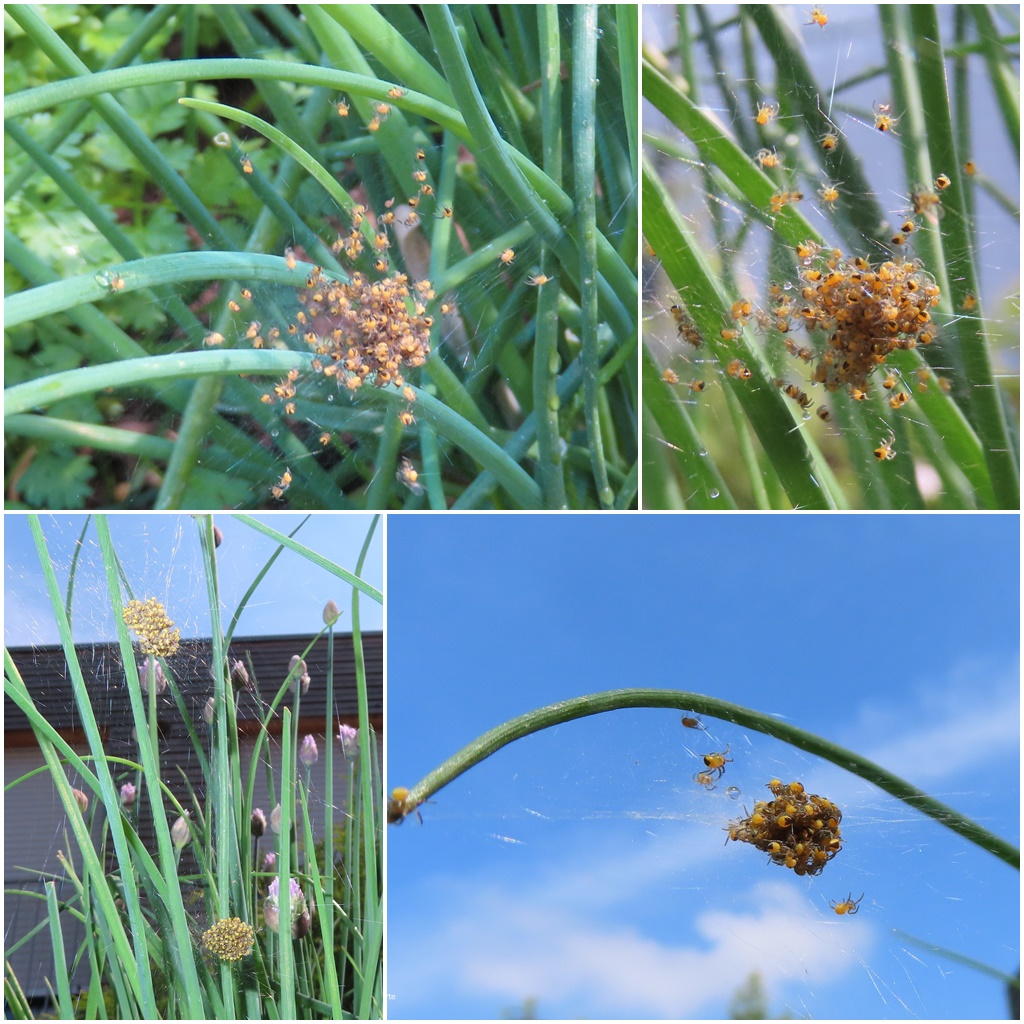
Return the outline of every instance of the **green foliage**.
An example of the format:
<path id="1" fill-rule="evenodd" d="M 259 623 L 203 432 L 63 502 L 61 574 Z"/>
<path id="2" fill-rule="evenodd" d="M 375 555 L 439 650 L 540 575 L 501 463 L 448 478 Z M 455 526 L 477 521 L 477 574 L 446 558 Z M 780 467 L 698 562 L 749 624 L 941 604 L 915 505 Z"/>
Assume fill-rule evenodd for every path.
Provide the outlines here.
<path id="1" fill-rule="evenodd" d="M 769 1010 L 767 994 L 760 974 L 755 972 L 751 974 L 735 993 L 729 1005 L 729 1019 L 737 1020 L 746 1019 L 757 1019 L 761 1020 L 772 1019 Z M 791 1019 L 792 1015 L 787 1011 L 773 1019 Z"/>
<path id="2" fill-rule="evenodd" d="M 120 643 L 137 745 L 136 761 L 107 754 L 74 647 L 67 613 L 76 572 L 73 566 L 66 596 L 61 594 L 39 522 L 31 519 L 41 566 L 68 664 L 77 709 L 90 753 L 82 757 L 59 735 L 27 689 L 7 651 L 4 691 L 27 716 L 68 819 L 66 854 L 58 854 L 73 895 L 58 908 L 51 899 L 49 924 L 55 947 L 60 945 L 61 922 L 73 917 L 87 926 L 75 959 L 88 965 L 88 983 L 74 1010 L 85 1019 L 368 1019 L 382 1016 L 382 961 L 381 794 L 375 739 L 369 719 L 356 596 L 352 603 L 360 746 L 348 770 L 349 791 L 335 801 L 332 795 L 335 722 L 332 692 L 334 637 L 328 636 L 327 739 L 318 761 L 296 779 L 298 705 L 278 711 L 284 696 L 296 690 L 295 672 L 283 681 L 264 711 L 247 779 L 242 779 L 236 708 L 246 690 L 233 688 L 224 654 L 230 639 L 221 632 L 213 527 L 209 517 L 198 517 L 209 598 L 213 656 L 213 723 L 200 739 L 168 664 L 161 660 L 171 696 L 182 713 L 204 779 L 185 808 L 167 788 L 158 754 L 156 685 L 141 690 L 135 650 L 124 626 L 123 605 L 132 595 L 130 580 L 119 575 L 120 562 L 105 517 L 96 520 L 99 547 Z M 286 899 L 281 901 L 281 933 L 270 929 L 265 914 L 270 876 L 253 862 L 250 828 L 256 771 L 273 772 L 265 750 L 270 723 L 283 718 L 282 750 L 270 789 L 281 797 L 281 836 L 268 830 L 264 843 L 275 851 L 284 894 L 290 877 L 298 882 L 311 909 L 310 929 L 292 940 Z M 351 572 L 260 523 L 260 529 L 281 541 L 278 550 L 256 576 L 233 622 L 285 545 L 378 599 L 383 596 L 359 578 L 376 519 Z M 218 961 L 202 942 L 207 928 L 236 917 L 256 930 L 253 950 L 241 960 Z M 311 815 L 325 813 L 323 825 L 333 841 L 314 850 Z M 63 1008 L 72 1005 L 67 981 L 74 970 L 58 970 L 58 994 Z M 90 799 L 85 814 L 67 782 L 70 769 Z M 162 612 L 133 622 L 133 630 L 145 633 L 147 621 L 167 635 Z M 22 1007 L 17 979 L 7 970 L 8 1004 Z M 314 811 L 304 796 L 312 780 L 326 792 Z M 137 788 L 135 802 L 123 807 L 119 787 L 128 780 Z M 184 844 L 173 823 L 189 813 L 191 838 Z M 155 848 L 147 848 L 139 837 L 152 829 L 156 834 Z M 10 954 L 31 936 L 8 936 Z M 196 873 L 185 875 L 181 859 L 194 856 Z M 333 826 L 339 805 L 345 807 L 345 829 Z"/>
<path id="3" fill-rule="evenodd" d="M 636 9 L 576 6 L 531 9 L 434 8 L 423 23 L 412 6 L 289 9 L 259 5 L 154 9 L 103 5 L 5 12 L 7 295 L 33 296 L 41 285 L 66 284 L 57 315 L 33 320 L 32 344 L 7 336 L 8 381 L 41 385 L 23 408 L 33 411 L 6 419 L 8 469 L 54 442 L 76 447 L 83 443 L 50 409 L 70 379 L 33 360 L 56 340 L 78 353 L 79 365 L 112 369 L 89 393 L 77 395 L 78 423 L 116 386 L 121 415 L 103 418 L 88 456 L 97 468 L 89 502 L 181 508 L 205 471 L 225 478 L 219 487 L 198 483 L 201 498 L 239 505 L 275 503 L 270 493 L 275 477 L 291 481 L 284 500 L 297 507 L 629 507 L 636 502 L 636 193 L 623 97 L 634 95 L 635 53 L 618 45 L 635 38 Z M 245 325 L 255 319 L 282 331 L 297 306 L 283 255 L 273 287 L 213 270 L 204 281 L 182 272 L 142 287 L 134 275 L 144 276 L 150 261 L 174 253 L 282 253 L 291 245 L 300 257 L 303 277 L 315 263 L 340 280 L 355 268 L 328 248 L 353 222 L 353 206 L 363 205 L 379 218 L 425 183 L 418 229 L 388 250 L 389 271 L 429 276 L 433 355 L 423 370 L 408 376 L 425 397 L 413 422 L 396 422 L 401 408 L 392 391 L 354 395 L 310 377 L 293 409 L 260 402 L 273 370 L 254 378 L 208 374 L 200 361 L 205 337 L 223 335 L 225 349 L 250 346 Z M 189 381 L 126 387 L 114 364 L 144 354 L 183 352 Z M 140 419 L 154 436 L 169 427 L 177 432 L 170 459 L 139 452 Z M 112 283 L 103 302 L 84 297 L 76 283 L 96 273 Z M 123 463 L 95 453 L 106 450 L 138 458 L 144 471 L 125 480 Z M 418 486 L 405 490 L 396 477 L 407 461 L 420 467 Z M 110 93 L 94 85 L 95 72 L 113 69 Z M 255 294 L 251 305 L 232 312 L 243 284 Z M 163 477 L 155 496 L 141 488 L 142 478 Z M 351 112 L 342 119 L 334 108 L 343 96 Z M 506 248 L 516 250 L 514 264 L 497 259 Z M 62 79 L 61 92 L 33 91 Z M 526 281 L 546 276 L 550 283 L 534 288 Z"/>
<path id="4" fill-rule="evenodd" d="M 805 24 L 773 5 L 745 5 L 716 23 L 711 8 L 678 7 L 677 46 L 663 53 L 646 46 L 642 70 L 643 95 L 663 118 L 646 137 L 643 189 L 650 274 L 664 273 L 645 328 L 644 397 L 650 457 L 644 473 L 645 508 L 1019 508 L 1018 397 L 1011 352 L 998 348 L 1002 309 L 984 308 L 979 297 L 984 268 L 974 215 L 978 191 L 1000 195 L 990 181 L 962 170 L 969 158 L 989 149 L 973 122 L 968 82 L 988 75 L 1001 105 L 998 123 L 1018 152 L 1019 99 L 1005 84 L 1016 75 L 1013 50 L 995 26 L 1002 13 L 979 4 L 971 8 L 971 20 L 947 7 L 941 28 L 935 6 L 877 6 L 885 52 L 869 69 L 838 67 L 832 85 L 815 78 L 810 51 L 835 52 L 838 26 Z M 890 353 L 866 388 L 820 387 L 825 355 L 844 344 L 836 323 L 789 339 L 801 326 L 802 290 L 814 256 L 797 258 L 797 247 L 808 242 L 825 247 L 816 267 L 825 268 L 832 247 L 870 262 L 917 260 L 939 289 L 938 305 L 930 311 L 935 338 Z M 912 198 L 942 173 L 950 180 L 938 199 L 943 218 Z M 865 89 L 898 121 L 880 135 Z M 881 382 L 891 369 L 910 404 L 893 405 Z M 758 318 L 736 317 L 734 303 L 752 299 Z M 798 299 L 789 318 L 774 312 L 786 293 Z M 684 324 L 693 326 L 700 348 L 683 340 Z M 774 113 L 760 125 L 754 116 L 761 105 Z M 824 182 L 837 186 L 839 196 L 825 201 Z M 807 345 L 811 357 L 800 361 L 792 350 Z M 821 146 L 827 132 L 839 140 L 833 148 Z M 949 60 L 959 72 L 946 80 Z M 703 391 L 687 387 L 705 377 Z M 883 440 L 896 455 L 887 460 Z"/>

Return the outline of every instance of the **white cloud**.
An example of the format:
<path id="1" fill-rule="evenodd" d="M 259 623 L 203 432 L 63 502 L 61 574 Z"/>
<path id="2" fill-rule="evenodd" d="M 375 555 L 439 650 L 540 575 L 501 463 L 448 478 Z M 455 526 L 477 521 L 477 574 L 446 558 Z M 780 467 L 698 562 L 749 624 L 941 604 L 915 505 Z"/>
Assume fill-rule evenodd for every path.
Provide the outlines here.
<path id="1" fill-rule="evenodd" d="M 430 927 L 429 940 L 410 943 L 417 951 L 414 963 L 403 958 L 398 995 L 405 986 L 414 986 L 424 994 L 442 983 L 449 996 L 493 999 L 495 1003 L 515 1004 L 528 997 L 537 999 L 542 1010 L 563 1007 L 580 1016 L 672 1018 L 699 1015 L 702 1006 L 732 994 L 753 971 L 761 974 L 771 997 L 772 981 L 798 974 L 804 983 L 832 984 L 842 972 L 857 966 L 849 954 L 851 943 L 864 952 L 873 939 L 866 922 L 823 918 L 809 907 L 806 898 L 790 887 L 772 882 L 751 888 L 739 902 L 747 912 L 711 910 L 696 914 L 691 925 L 681 917 L 679 943 L 664 942 L 617 915 L 603 917 L 591 901 L 572 899 L 580 876 L 616 877 L 621 884 L 632 876 L 628 866 L 619 861 L 565 864 L 537 886 L 502 888 L 492 883 L 464 883 L 446 893 L 446 918 Z M 700 937 L 696 944 L 681 941 L 694 932 Z M 658 887 L 641 898 L 658 900 Z"/>
<path id="2" fill-rule="evenodd" d="M 1000 754 L 1018 755 L 1020 743 L 1020 683 L 1019 663 L 998 666 L 982 660 L 955 666 L 948 676 L 918 694 L 917 699 L 896 709 L 903 724 L 894 738 L 868 752 L 867 756 L 897 774 L 912 778 L 919 785 L 959 778 L 964 770 L 976 768 L 980 751 L 984 750 L 987 761 Z"/>

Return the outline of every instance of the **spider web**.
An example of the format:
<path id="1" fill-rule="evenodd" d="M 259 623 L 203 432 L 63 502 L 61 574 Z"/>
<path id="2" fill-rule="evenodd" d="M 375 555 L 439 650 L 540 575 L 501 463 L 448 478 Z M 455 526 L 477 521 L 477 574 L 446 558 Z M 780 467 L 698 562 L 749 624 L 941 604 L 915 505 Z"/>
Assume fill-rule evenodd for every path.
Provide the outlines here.
<path id="1" fill-rule="evenodd" d="M 190 516 L 108 516 L 114 547 L 136 598 L 158 597 L 182 635 L 181 647 L 168 663 L 188 707 L 195 689 L 205 681 L 212 694 L 208 593 L 197 524 Z M 81 859 L 50 776 L 45 773 L 18 785 L 7 803 L 23 814 L 29 800 L 33 810 L 30 824 L 6 818 L 9 837 L 21 828 L 31 833 L 32 840 L 18 844 L 17 860 L 10 845 L 5 860 L 6 888 L 42 891 L 38 875 L 58 878 L 58 898 L 71 900 L 74 892 L 59 861 L 58 851 L 67 852 L 80 875 Z M 254 594 L 239 624 L 239 632 L 315 634 L 322 625 L 321 609 L 329 596 L 346 612 L 338 627 L 350 619 L 347 592 L 333 576 L 286 551 Z M 71 630 L 76 644 L 109 643 L 117 639 L 104 568 L 94 524 L 78 544 L 86 516 L 46 516 L 41 521 L 61 592 L 65 594 L 73 556 L 78 549 Z M 8 516 L 5 523 L 7 561 L 5 634 L 8 646 L 51 645 L 60 642 L 24 517 Z M 252 577 L 274 550 L 274 541 L 227 519 L 223 521 L 224 540 L 218 552 L 224 626 Z M 193 782 L 202 805 L 207 802 L 193 747 L 176 728 L 175 739 L 161 744 L 161 775 L 196 821 L 197 814 L 181 784 L 180 768 Z M 370 517 L 350 515 L 332 527 L 325 519 L 300 532 L 296 538 L 345 563 L 343 552 L 356 552 Z M 106 681 L 106 708 L 96 707 L 99 720 L 119 721 L 126 698 L 119 651 L 109 661 L 89 659 L 88 648 L 83 658 L 84 673 Z M 7 896 L 5 942 L 11 947 L 38 919 L 38 903 Z M 263 762 L 270 758 L 277 793 L 280 786 L 281 738 L 272 732 L 266 739 L 256 777 L 254 804 L 270 815 Z M 209 926 L 204 888 L 195 882 L 182 883 L 193 941 Z M 327 816 L 322 773 L 312 768 L 307 801 L 315 838 L 320 839 Z M 283 680 L 261 678 L 260 692 L 242 695 L 241 715 L 265 717 L 269 700 Z M 30 945 L 32 963 L 50 963 L 42 972 L 52 978 L 52 954 L 46 929 Z M 137 746 L 112 728 L 107 752 L 137 761 Z M 158 696 L 158 723 L 181 721 L 167 690 Z M 69 917 L 64 922 L 66 949 L 70 964 L 82 935 Z M 31 998 L 41 998 L 41 977 L 33 967 L 22 979 Z M 67 715 L 67 706 L 50 706 L 40 694 L 31 694 L 43 715 Z M 257 843 L 257 868 L 275 840 L 269 830 Z M 301 523 L 301 516 L 275 517 L 274 526 L 286 531 Z M 135 772 L 114 764 L 115 785 L 135 780 Z M 379 628 L 379 615 L 369 608 L 363 616 L 364 628 Z M 97 799 L 70 768 L 70 785 L 88 792 L 94 807 Z M 40 757 L 8 761 L 26 772 L 40 761 Z M 247 777 L 251 745 L 243 739 L 243 780 Z M 233 640 L 230 657 L 246 658 L 245 646 Z M 149 830 L 149 800 L 143 800 L 143 830 Z M 345 798 L 336 779 L 334 799 L 337 808 Z M 196 727 L 202 742 L 206 736 L 196 705 Z M 102 810 L 95 817 L 94 838 L 99 841 Z M 379 586 L 379 576 L 371 567 L 364 578 Z M 283 610 L 280 595 L 296 588 Z M 81 755 L 89 754 L 85 741 L 73 745 Z M 343 811 L 334 810 L 335 825 L 343 820 Z M 316 736 L 321 758 L 326 739 Z M 136 649 L 137 666 L 144 660 Z"/>
<path id="2" fill-rule="evenodd" d="M 761 1016 L 867 1019 L 1000 1016 L 1005 1008 L 1004 985 L 954 955 L 1012 974 L 1018 962 L 1017 872 L 1004 863 L 842 768 L 760 733 L 700 715 L 707 731 L 683 728 L 678 710 L 630 709 L 570 721 L 510 743 L 447 785 L 387 835 L 389 1018 L 535 1016 L 558 1019 L 721 1019 L 755 974 L 763 989 Z M 471 740 L 517 714 L 581 694 L 632 685 L 695 690 L 760 710 L 856 751 L 1013 842 L 1016 832 L 1019 686 L 1013 639 L 1015 568 L 996 587 L 1010 599 L 1008 647 L 990 655 L 970 624 L 950 647 L 939 638 L 949 623 L 935 612 L 954 596 L 927 576 L 930 610 L 867 643 L 848 644 L 847 617 L 871 589 L 834 578 L 823 588 L 779 570 L 758 546 L 770 536 L 778 551 L 819 550 L 837 524 L 820 516 L 821 527 L 749 530 L 732 518 L 706 516 L 592 527 L 578 518 L 540 528 L 498 521 L 514 558 L 492 554 L 485 571 L 443 569 L 456 548 L 467 567 L 496 541 L 499 524 L 461 529 L 456 540 L 440 524 L 425 533 L 399 522 L 390 532 L 389 630 L 404 639 L 388 653 L 388 788 L 412 785 Z M 727 827 L 770 796 L 767 782 L 795 780 L 841 807 L 843 848 L 818 877 L 799 877 L 748 844 L 728 841 Z M 412 575 L 427 577 L 432 601 L 460 609 L 459 644 L 420 614 L 425 592 Z M 914 564 L 922 548 L 909 529 L 869 527 Z M 710 791 L 693 780 L 707 754 L 729 751 L 724 775 Z M 863 896 L 855 916 L 837 916 L 830 906 Z M 506 615 L 514 616 L 523 635 L 510 646 Z M 927 654 L 938 646 L 958 652 L 948 663 Z"/>
<path id="3" fill-rule="evenodd" d="M 885 52 L 875 8 L 829 6 L 827 28 L 804 24 L 807 14 L 789 7 L 789 20 L 802 41 L 806 60 L 822 90 L 817 102 L 842 145 L 856 151 L 871 187 L 864 195 L 829 177 L 820 153 L 809 143 L 795 115 L 770 122 L 771 146 L 787 170 L 784 188 L 802 192 L 799 209 L 830 245 L 837 245 L 848 257 L 865 256 L 875 267 L 884 259 L 915 256 L 915 235 L 909 233 L 903 246 L 881 246 L 862 232 L 856 240 L 843 236 L 843 223 L 828 216 L 820 191 L 829 185 L 838 187 L 837 209 L 875 202 L 887 220 L 878 234 L 895 237 L 908 219 L 927 229 L 927 217 L 915 216 L 911 194 L 923 184 L 904 181 L 898 141 L 875 129 L 875 113 L 891 102 L 888 80 L 878 58 Z M 771 223 L 721 188 L 695 148 L 649 104 L 644 111 L 644 132 L 664 141 L 645 140 L 645 149 L 699 246 L 730 281 L 729 298 L 748 297 L 755 309 L 768 310 L 778 301 L 767 293 L 768 282 L 780 283 L 799 303 L 801 283 L 779 265 Z M 643 321 L 645 342 L 661 369 L 677 376 L 676 399 L 683 403 L 719 464 L 727 468 L 738 458 L 733 416 L 721 396 L 728 370 L 706 346 L 687 345 L 671 308 L 686 300 L 671 287 L 656 256 L 644 255 Z M 742 48 L 734 6 L 719 6 L 688 14 L 695 42 L 697 102 L 743 144 L 756 128 L 749 90 L 752 85 L 758 104 L 775 106 L 771 66 L 763 47 Z M 995 378 L 1019 378 L 1018 320 L 1019 264 L 1017 220 L 984 189 L 975 188 L 974 227 L 980 299 L 992 332 Z M 793 430 L 807 431 L 831 467 L 846 465 L 848 432 L 859 428 L 839 425 L 834 407 L 847 397 L 826 393 L 811 379 L 814 362 L 804 363 L 783 351 L 779 335 L 755 330 L 753 319 L 743 333 L 756 336 L 780 388 L 788 383 L 811 400 L 804 410 L 795 409 Z M 1016 209 L 1020 192 L 1015 159 L 1007 146 L 983 66 L 969 62 L 972 148 L 969 156 Z M 923 387 L 963 388 L 955 369 L 935 359 L 929 376 L 896 377 L 896 391 L 904 391 L 911 400 L 894 415 L 924 427 L 912 398 Z M 917 487 L 926 500 L 936 498 L 944 486 L 927 453 L 916 446 L 911 459 L 899 457 L 884 469 Z M 644 14 L 644 36 L 657 50 L 673 53 L 676 8 L 650 4 Z M 713 31 L 731 80 L 717 82 L 701 33 Z M 870 448 L 891 439 L 892 419 L 879 416 L 868 425 Z M 972 315 L 968 310 L 947 314 L 933 310 L 939 352 L 944 328 Z M 811 346 L 819 356 L 822 343 L 805 335 L 796 316 L 792 337 L 798 347 Z M 952 38 L 953 7 L 939 8 L 943 38 Z M 648 449 L 675 445 L 656 429 L 647 435 Z M 759 76 L 752 82 L 741 71 L 748 58 Z M 863 480 L 869 508 L 873 480 Z"/>

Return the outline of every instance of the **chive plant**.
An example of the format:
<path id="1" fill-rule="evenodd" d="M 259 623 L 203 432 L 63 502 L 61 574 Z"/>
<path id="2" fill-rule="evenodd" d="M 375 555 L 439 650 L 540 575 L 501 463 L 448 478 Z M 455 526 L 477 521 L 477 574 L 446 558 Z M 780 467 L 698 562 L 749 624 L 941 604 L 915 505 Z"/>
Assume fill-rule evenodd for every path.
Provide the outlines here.
<path id="1" fill-rule="evenodd" d="M 650 289 L 645 316 L 642 368 L 645 427 L 644 507 L 751 508 L 1003 509 L 1020 507 L 1016 377 L 1012 369 L 1018 316 L 982 253 L 1007 221 L 1015 234 L 1018 198 L 1001 190 L 1002 165 L 1018 159 L 1019 111 L 1015 49 L 1017 28 L 996 8 L 879 5 L 870 12 L 877 23 L 856 37 L 825 8 L 802 24 L 791 10 L 769 5 L 657 8 L 663 39 L 644 41 L 641 76 L 646 109 L 642 185 Z M 982 128 L 974 90 L 996 98 Z M 865 52 L 876 32 L 882 49 L 875 59 Z M 925 299 L 904 317 L 904 302 Z"/>
<path id="2" fill-rule="evenodd" d="M 359 593 L 381 602 L 382 594 L 360 578 L 376 524 L 375 517 L 352 572 L 260 522 L 238 517 L 278 542 L 278 550 L 260 571 L 228 624 L 221 624 L 214 527 L 209 516 L 198 520 L 212 627 L 212 693 L 205 712 L 209 738 L 190 719 L 166 658 L 178 645 L 178 631 L 158 601 L 134 599 L 131 579 L 124 575 L 108 522 L 98 516 L 96 531 L 118 634 L 138 748 L 137 761 L 107 754 L 74 647 L 69 611 L 77 566 L 72 566 L 66 595 L 61 595 L 42 526 L 33 516 L 32 531 L 90 753 L 81 756 L 52 725 L 5 649 L 5 692 L 27 717 L 47 765 L 9 784 L 9 788 L 47 770 L 68 817 L 71 845 L 59 856 L 73 896 L 58 906 L 53 885 L 46 887 L 47 919 L 25 936 L 8 936 L 7 956 L 48 927 L 54 950 L 54 1000 L 61 1017 L 136 1019 L 369 1019 L 382 1017 L 382 954 L 381 793 L 375 734 L 370 726 L 359 618 Z M 352 620 L 359 728 L 341 727 L 340 747 L 333 697 L 336 604 L 327 602 L 321 634 L 328 636 L 326 743 L 318 752 L 312 737 L 298 737 L 298 703 L 304 664 L 299 656 L 264 709 L 249 769 L 243 776 L 236 713 L 240 694 L 256 684 L 241 661 L 229 666 L 225 656 L 238 618 L 274 559 L 284 551 L 308 558 L 353 587 Z M 165 784 L 158 756 L 155 695 L 161 682 L 169 686 L 186 724 L 203 777 L 201 789 L 183 806 Z M 9 1015 L 28 1019 L 33 1013 L 10 967 L 4 983 Z M 253 806 L 256 776 L 263 769 L 280 804 L 269 814 Z M 63 933 L 70 917 L 84 923 L 84 939 L 70 962 L 65 959 Z M 280 770 L 274 771 L 267 753 L 268 725 L 283 719 Z M 333 794 L 334 758 L 348 758 L 347 792 Z M 143 813 L 156 829 L 156 849 L 147 849 L 138 834 Z M 326 772 L 324 804 L 310 802 L 311 779 Z M 70 990 L 71 977 L 84 964 L 89 982 L 77 997 Z M 256 863 L 255 837 L 264 834 L 274 858 Z M 190 845 L 198 874 L 179 873 L 181 854 Z M 140 673 L 129 627 L 148 656 Z M 322 840 L 314 841 L 314 820 L 323 807 Z M 80 779 L 81 790 L 71 789 L 69 769 Z M 290 692 L 296 693 L 292 707 L 278 708 Z"/>
<path id="3" fill-rule="evenodd" d="M 10 273 L 4 320 L 13 359 L 7 381 L 5 432 L 17 471 L 7 487 L 22 507 L 100 506 L 366 508 L 631 508 L 638 494 L 637 373 L 636 7 L 591 5 L 483 8 L 401 5 L 304 5 L 296 9 L 230 5 L 101 15 L 127 37 L 99 66 L 94 38 L 69 31 L 56 9 L 10 8 L 5 113 L 9 142 L 6 250 Z M 415 343 L 405 347 L 406 321 L 374 289 L 383 289 L 416 320 Z M 65 212 L 68 229 L 33 233 L 49 209 Z M 112 186 L 129 174 L 135 194 L 123 197 Z"/>

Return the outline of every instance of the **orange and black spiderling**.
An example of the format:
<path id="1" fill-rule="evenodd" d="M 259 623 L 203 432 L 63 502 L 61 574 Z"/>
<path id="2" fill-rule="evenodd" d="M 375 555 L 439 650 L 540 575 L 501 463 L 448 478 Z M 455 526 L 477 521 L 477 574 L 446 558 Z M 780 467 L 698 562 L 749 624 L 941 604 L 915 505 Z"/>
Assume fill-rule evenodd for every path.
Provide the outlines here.
<path id="1" fill-rule="evenodd" d="M 897 453 L 892 446 L 895 440 L 894 434 L 890 432 L 887 438 L 881 440 L 879 446 L 874 450 L 873 455 L 880 461 L 889 461 L 895 458 Z"/>
<path id="2" fill-rule="evenodd" d="M 411 813 L 415 812 L 422 825 L 422 817 L 419 812 L 417 802 L 413 801 L 409 790 L 404 787 L 396 787 L 392 792 L 387 803 L 387 820 L 389 824 L 399 824 Z"/>
<path id="3" fill-rule="evenodd" d="M 710 774 L 712 778 L 716 780 L 722 777 L 725 772 L 725 765 L 734 761 L 726 756 L 730 751 L 731 744 L 724 750 L 726 751 L 704 755 L 703 758 L 706 773 Z"/>
<path id="4" fill-rule="evenodd" d="M 681 305 L 672 305 L 669 311 L 672 315 L 678 327 L 678 334 L 689 344 L 696 348 L 700 348 L 703 343 L 703 338 L 695 323 L 687 311 Z"/>
<path id="5" fill-rule="evenodd" d="M 757 801 L 751 814 L 726 826 L 729 839 L 748 843 L 767 853 L 773 863 L 792 870 L 798 875 L 818 876 L 840 850 L 842 842 L 840 827 L 842 813 L 836 805 L 822 796 L 807 793 L 800 782 L 785 784 L 775 778 L 768 785 L 773 795 L 772 801 Z"/>
<path id="6" fill-rule="evenodd" d="M 891 104 L 884 104 L 876 102 L 873 106 L 875 121 L 875 128 L 882 132 L 894 135 L 899 135 L 894 129 L 900 119 L 891 114 Z"/>
<path id="7" fill-rule="evenodd" d="M 934 191 L 925 188 L 911 192 L 910 198 L 914 214 L 923 216 L 933 224 L 937 224 L 938 220 L 944 213 L 939 196 Z"/>
<path id="8" fill-rule="evenodd" d="M 835 205 L 839 198 L 839 193 L 838 188 L 843 182 L 832 184 L 824 182 L 821 189 L 818 190 L 818 194 L 824 205 L 828 206 L 830 209 L 834 209 Z"/>
<path id="9" fill-rule="evenodd" d="M 854 900 L 851 892 L 846 899 L 840 902 L 830 901 L 830 908 L 838 915 L 843 915 L 852 916 L 859 912 L 859 905 L 864 897 L 863 892 L 860 897 Z"/>
<path id="10" fill-rule="evenodd" d="M 828 16 L 821 6 L 815 6 L 809 13 L 810 20 L 804 24 L 809 25 L 818 25 L 824 29 L 828 22 Z"/>
<path id="11" fill-rule="evenodd" d="M 739 359 L 734 359 L 726 366 L 726 372 L 731 377 L 742 380 L 749 380 L 752 374 L 749 368 Z"/>
<path id="12" fill-rule="evenodd" d="M 414 494 L 419 495 L 423 494 L 424 490 L 423 484 L 419 482 L 419 474 L 409 459 L 403 456 L 400 461 L 399 467 L 396 473 L 396 479 Z"/>
<path id="13" fill-rule="evenodd" d="M 770 208 L 773 215 L 777 215 L 786 205 L 800 201 L 804 198 L 802 192 L 785 190 L 779 190 L 770 197 Z"/>

